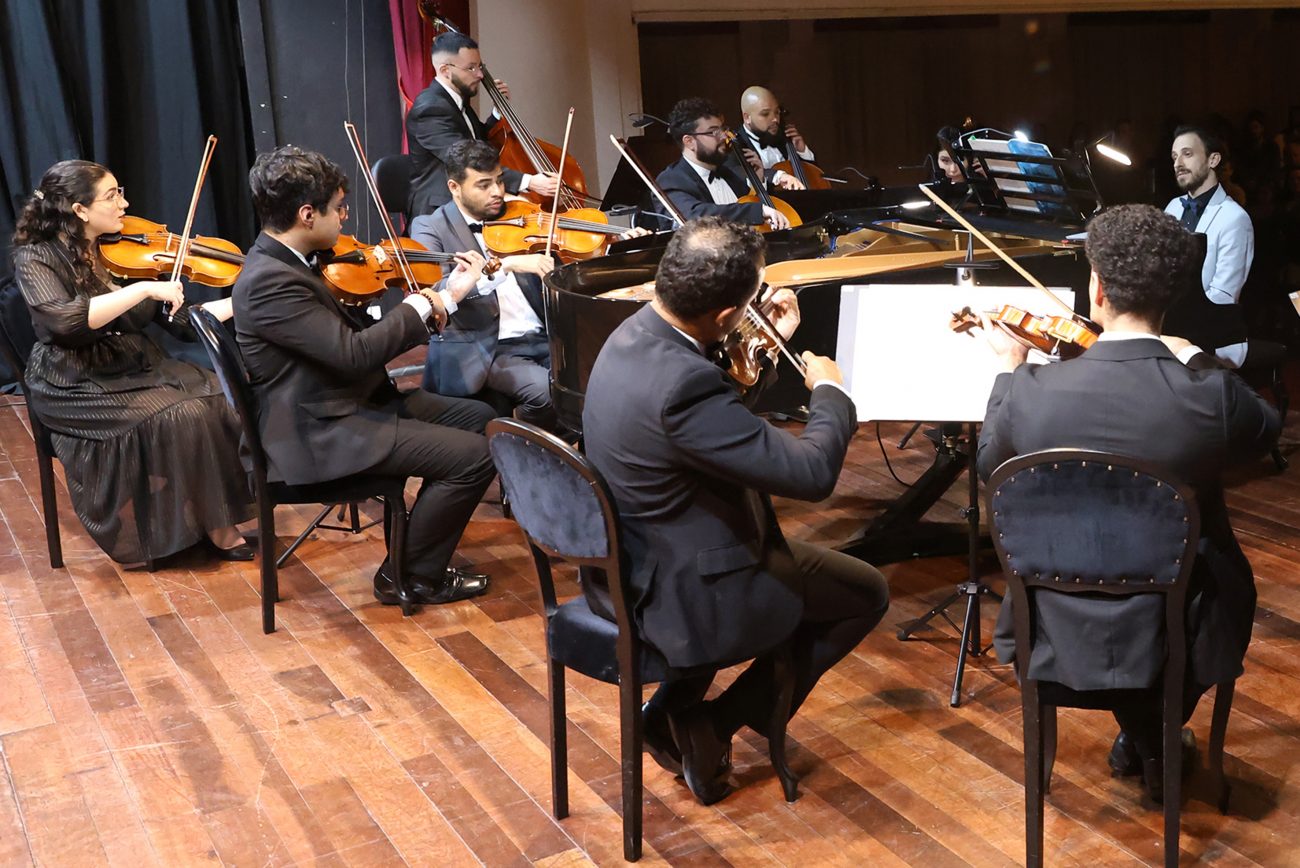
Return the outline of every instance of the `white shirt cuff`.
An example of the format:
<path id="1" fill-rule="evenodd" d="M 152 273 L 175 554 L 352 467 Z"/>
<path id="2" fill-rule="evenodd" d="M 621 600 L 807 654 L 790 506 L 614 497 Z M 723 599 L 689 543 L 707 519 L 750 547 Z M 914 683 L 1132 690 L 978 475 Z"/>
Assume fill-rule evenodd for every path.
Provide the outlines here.
<path id="1" fill-rule="evenodd" d="M 774 172 L 772 180 L 772 184 L 779 184 L 782 178 L 787 177 L 787 173 L 783 170 L 778 169 Z"/>
<path id="2" fill-rule="evenodd" d="M 852 397 L 842 384 L 841 384 L 829 379 L 820 379 L 814 383 L 813 390 L 824 385 L 830 386 L 838 390 L 851 399 Z"/>
<path id="3" fill-rule="evenodd" d="M 798 154 L 798 155 L 802 160 L 811 162 L 815 160 L 814 155 L 810 148 L 806 148 L 806 149 Z"/>
<path id="4" fill-rule="evenodd" d="M 1195 356 L 1204 351 L 1196 345 L 1191 345 L 1177 352 L 1177 359 L 1185 365 Z"/>
<path id="5" fill-rule="evenodd" d="M 454 299 L 451 293 L 446 289 L 440 289 L 437 292 L 443 303 L 448 317 L 452 316 L 458 308 L 458 304 Z"/>
<path id="6" fill-rule="evenodd" d="M 529 191 L 532 179 L 534 176 L 530 174 L 524 174 L 521 180 L 518 192 L 521 193 Z"/>
<path id="7" fill-rule="evenodd" d="M 402 303 L 412 306 L 418 313 L 422 321 L 427 321 L 431 315 L 433 310 L 431 302 L 422 295 L 418 293 L 411 293 L 404 298 Z"/>

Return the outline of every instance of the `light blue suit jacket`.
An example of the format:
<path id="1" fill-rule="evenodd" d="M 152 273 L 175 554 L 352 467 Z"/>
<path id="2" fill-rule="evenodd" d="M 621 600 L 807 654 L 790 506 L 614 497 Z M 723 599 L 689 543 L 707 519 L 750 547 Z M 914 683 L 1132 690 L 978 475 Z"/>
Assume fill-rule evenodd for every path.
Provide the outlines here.
<path id="1" fill-rule="evenodd" d="M 1215 192 L 1198 221 L 1195 231 L 1207 235 L 1207 252 L 1202 272 L 1202 285 L 1207 297 L 1216 304 L 1238 303 L 1254 257 L 1254 233 L 1250 219 L 1244 209 L 1228 196 L 1222 185 Z M 1182 197 L 1177 197 L 1167 205 L 1165 212 L 1179 219 L 1183 213 Z"/>

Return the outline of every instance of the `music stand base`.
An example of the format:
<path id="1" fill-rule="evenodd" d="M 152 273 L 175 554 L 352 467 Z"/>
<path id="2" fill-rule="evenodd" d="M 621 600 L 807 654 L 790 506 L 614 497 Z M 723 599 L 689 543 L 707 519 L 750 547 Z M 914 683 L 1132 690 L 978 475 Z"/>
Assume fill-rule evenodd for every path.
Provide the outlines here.
<path id="1" fill-rule="evenodd" d="M 955 629 L 960 629 L 948 614 L 947 608 L 966 597 L 966 610 L 961 628 L 961 641 L 950 701 L 951 707 L 959 707 L 961 699 L 961 688 L 967 656 L 981 657 L 993 646 L 983 644 L 981 640 L 980 605 L 981 596 L 989 595 L 1001 602 L 1002 597 L 978 579 L 959 583 L 951 594 L 919 618 L 901 624 L 896 637 L 901 641 L 907 641 L 917 631 L 928 626 L 933 619 L 940 616 Z"/>

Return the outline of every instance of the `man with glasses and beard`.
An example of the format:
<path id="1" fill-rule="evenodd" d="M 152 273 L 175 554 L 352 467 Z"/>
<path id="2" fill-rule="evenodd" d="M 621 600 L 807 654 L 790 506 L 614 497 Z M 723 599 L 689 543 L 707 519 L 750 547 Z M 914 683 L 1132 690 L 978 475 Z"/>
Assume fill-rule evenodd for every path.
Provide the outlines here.
<path id="1" fill-rule="evenodd" d="M 749 185 L 740 169 L 728 164 L 732 146 L 720 111 L 707 98 L 691 97 L 677 102 L 669 116 L 669 135 L 681 149 L 682 157 L 659 174 L 657 181 L 666 194 L 688 220 L 706 216 L 715 216 L 738 223 L 755 226 L 765 223 L 774 229 L 790 229 L 789 219 L 776 209 L 757 203 L 740 203 L 738 199 L 750 193 Z M 763 174 L 760 162 L 756 169 L 761 181 Z"/>
<path id="2" fill-rule="evenodd" d="M 462 34 L 449 32 L 436 37 L 432 46 L 432 61 L 436 75 L 434 80 L 415 100 L 406 116 L 406 129 L 412 166 L 411 189 L 406 212 L 412 217 L 429 213 L 450 200 L 445 163 L 447 150 L 456 143 L 468 139 L 487 140 L 492 128 L 500 119 L 495 117 L 490 125 L 481 121 L 469 101 L 478 93 L 484 70 L 477 42 Z M 559 183 L 553 174 L 530 175 L 507 169 L 504 173 L 505 188 L 512 193 L 530 191 L 546 196 L 554 196 Z M 496 80 L 496 86 L 507 99 L 510 91 L 504 81 Z"/>

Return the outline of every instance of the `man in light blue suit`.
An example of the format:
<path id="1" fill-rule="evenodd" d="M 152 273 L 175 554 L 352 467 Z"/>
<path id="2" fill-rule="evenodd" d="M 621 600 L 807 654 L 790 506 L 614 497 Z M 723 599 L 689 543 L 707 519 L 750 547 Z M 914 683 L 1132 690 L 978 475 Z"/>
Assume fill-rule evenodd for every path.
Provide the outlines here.
<path id="1" fill-rule="evenodd" d="M 1254 256 L 1254 234 L 1251 222 L 1245 210 L 1229 197 L 1219 181 L 1217 170 L 1224 156 L 1224 147 L 1217 135 L 1201 127 L 1183 126 L 1176 129 L 1172 149 L 1172 160 L 1178 186 L 1186 194 L 1172 200 L 1164 210 L 1179 220 L 1186 230 L 1206 235 L 1207 249 L 1200 279 L 1205 298 L 1184 298 L 1166 321 L 1167 332 L 1175 319 L 1182 328 L 1168 333 L 1179 335 L 1212 352 L 1222 361 L 1234 367 L 1241 366 L 1246 357 L 1247 343 L 1245 324 L 1238 303 Z"/>

